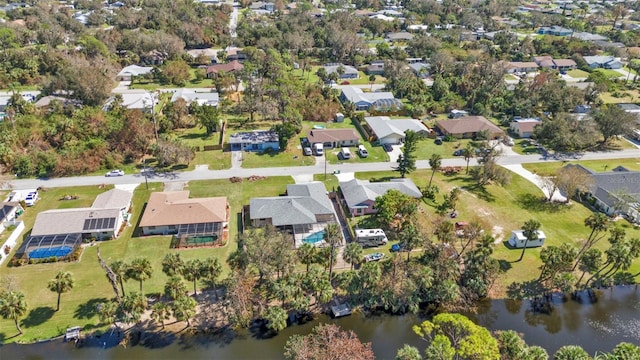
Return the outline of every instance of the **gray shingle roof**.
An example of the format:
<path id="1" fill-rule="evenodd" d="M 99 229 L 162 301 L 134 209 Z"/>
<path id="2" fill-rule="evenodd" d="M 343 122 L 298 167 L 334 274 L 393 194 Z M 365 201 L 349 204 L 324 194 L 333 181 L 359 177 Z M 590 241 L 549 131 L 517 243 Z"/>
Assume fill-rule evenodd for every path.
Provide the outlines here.
<path id="1" fill-rule="evenodd" d="M 622 167 L 618 167 L 615 171 L 600 173 L 595 172 L 581 165 L 572 165 L 570 164 L 566 166 L 575 166 L 591 174 L 594 181 L 591 191 L 592 195 L 604 203 L 611 207 L 615 205 L 617 193 L 623 193 L 631 196 L 640 202 L 640 171 L 629 171 Z"/>
<path id="2" fill-rule="evenodd" d="M 392 179 L 388 182 L 376 182 L 372 183 L 367 180 L 354 179 L 339 183 L 344 198 L 350 208 L 361 206 L 365 201 L 373 201 L 378 197 L 383 195 L 388 191 L 392 189 L 402 192 L 402 193 L 415 198 L 421 198 L 422 194 L 413 181 L 407 178 L 402 179 Z"/>
<path id="3" fill-rule="evenodd" d="M 342 92 L 345 98 L 349 101 L 353 103 L 357 103 L 363 101 L 371 104 L 378 100 L 387 99 L 396 99 L 391 92 L 364 92 L 359 88 L 351 86 L 342 86 Z"/>
<path id="4" fill-rule="evenodd" d="M 258 198 L 252 198 L 250 201 L 250 219 L 266 219 L 270 218 L 274 226 L 279 226 L 317 223 L 316 215 L 324 215 L 333 214 L 334 210 L 331 202 L 328 197 L 326 188 L 322 182 L 313 182 L 305 184 L 291 184 L 287 186 L 287 196 Z"/>
<path id="5" fill-rule="evenodd" d="M 403 136 L 407 130 L 412 130 L 416 132 L 427 132 L 430 130 L 418 120 L 414 119 L 395 119 L 391 120 L 388 116 L 375 116 L 373 117 L 365 117 L 366 122 L 378 138 L 382 139 L 390 135 L 395 134 Z"/>
<path id="6" fill-rule="evenodd" d="M 120 209 L 128 207 L 130 205 L 133 194 L 131 192 L 119 189 L 113 189 L 98 195 L 92 204 L 92 208 L 105 209 L 112 208 L 116 208 Z"/>
<path id="7" fill-rule="evenodd" d="M 120 209 L 110 209 L 76 208 L 74 209 L 60 209 L 41 212 L 37 215 L 33 228 L 31 232 L 31 236 L 64 234 L 81 233 L 85 233 L 84 226 L 86 219 L 93 219 L 118 218 Z M 91 230 L 91 232 L 110 231 L 117 231 L 114 226 L 118 223 L 116 221 L 113 228 L 102 228 Z"/>

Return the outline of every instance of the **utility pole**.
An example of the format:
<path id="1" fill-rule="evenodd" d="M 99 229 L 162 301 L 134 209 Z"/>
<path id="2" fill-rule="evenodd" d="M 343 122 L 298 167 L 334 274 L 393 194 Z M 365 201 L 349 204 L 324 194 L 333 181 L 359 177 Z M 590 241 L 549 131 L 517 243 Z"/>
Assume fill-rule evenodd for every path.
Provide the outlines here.
<path id="1" fill-rule="evenodd" d="M 154 132 L 156 143 L 157 145 L 158 141 L 158 135 L 156 117 L 155 111 L 156 101 L 156 96 L 160 97 L 159 96 L 159 92 L 157 89 L 155 92 L 151 94 L 152 102 L 152 110 L 151 108 L 152 115 L 152 119 L 154 128 Z"/>
<path id="2" fill-rule="evenodd" d="M 324 165 L 324 180 L 326 180 L 327 176 L 327 162 L 326 153 L 323 148 Z"/>

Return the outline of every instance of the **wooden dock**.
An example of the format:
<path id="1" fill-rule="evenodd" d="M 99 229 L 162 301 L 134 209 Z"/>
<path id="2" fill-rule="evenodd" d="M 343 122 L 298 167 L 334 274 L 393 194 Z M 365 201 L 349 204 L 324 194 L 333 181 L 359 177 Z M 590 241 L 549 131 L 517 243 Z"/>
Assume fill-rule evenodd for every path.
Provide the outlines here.
<path id="1" fill-rule="evenodd" d="M 80 335 L 81 327 L 77 326 L 75 327 L 69 328 L 66 330 L 65 337 L 65 341 L 73 341 L 71 340 L 77 341 L 80 339 Z"/>
<path id="2" fill-rule="evenodd" d="M 350 307 L 347 303 L 343 303 L 337 305 L 331 306 L 331 310 L 333 318 L 337 318 L 350 315 L 352 312 Z"/>

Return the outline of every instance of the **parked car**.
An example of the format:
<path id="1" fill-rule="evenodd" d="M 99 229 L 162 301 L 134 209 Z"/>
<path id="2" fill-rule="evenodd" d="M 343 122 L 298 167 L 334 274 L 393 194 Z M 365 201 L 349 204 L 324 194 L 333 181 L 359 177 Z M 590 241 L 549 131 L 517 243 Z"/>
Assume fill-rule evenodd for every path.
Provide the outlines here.
<path id="1" fill-rule="evenodd" d="M 510 137 L 505 137 L 503 141 L 505 145 L 510 146 L 514 146 L 515 144 L 514 140 Z"/>
<path id="2" fill-rule="evenodd" d="M 389 144 L 382 144 L 383 148 L 386 152 L 390 152 L 393 151 L 393 147 Z"/>
<path id="3" fill-rule="evenodd" d="M 464 149 L 458 149 L 453 152 L 453 156 L 462 156 L 464 153 Z"/>
<path id="4" fill-rule="evenodd" d="M 117 170 L 112 170 L 106 173 L 105 176 L 107 177 L 111 177 L 124 176 L 125 174 L 126 173 L 122 170 L 115 169 Z"/>
<path id="5" fill-rule="evenodd" d="M 37 191 L 35 192 L 29 192 L 25 198 L 25 204 L 28 206 L 34 206 L 38 198 L 38 193 Z"/>
<path id="6" fill-rule="evenodd" d="M 434 142 L 437 145 L 442 145 L 443 141 L 444 140 L 442 136 L 438 136 L 438 138 L 437 136 Z"/>
<path id="7" fill-rule="evenodd" d="M 358 148 L 358 153 L 361 158 L 365 158 L 368 157 L 368 152 L 364 145 L 359 145 Z"/>
<path id="8" fill-rule="evenodd" d="M 380 260 L 384 257 L 384 254 L 382 253 L 373 253 L 371 254 L 365 255 L 364 258 L 365 262 L 379 261 Z"/>
<path id="9" fill-rule="evenodd" d="M 350 85 L 350 82 L 348 81 L 343 81 L 339 84 L 342 85 Z"/>
<path id="10" fill-rule="evenodd" d="M 314 145 L 314 149 L 316 157 L 317 156 L 322 156 L 324 153 L 323 148 L 324 148 L 322 143 L 318 143 Z"/>
<path id="11" fill-rule="evenodd" d="M 304 147 L 303 150 L 303 154 L 306 156 L 310 156 L 312 155 L 312 151 L 310 147 Z"/>
<path id="12" fill-rule="evenodd" d="M 406 251 L 406 250 L 402 243 L 395 243 L 397 244 L 393 244 L 390 249 L 391 252 L 399 252 Z"/>
<path id="13" fill-rule="evenodd" d="M 340 152 L 339 154 L 341 159 L 344 160 L 349 160 L 351 157 L 351 153 L 349 149 L 345 147 L 343 147 Z"/>

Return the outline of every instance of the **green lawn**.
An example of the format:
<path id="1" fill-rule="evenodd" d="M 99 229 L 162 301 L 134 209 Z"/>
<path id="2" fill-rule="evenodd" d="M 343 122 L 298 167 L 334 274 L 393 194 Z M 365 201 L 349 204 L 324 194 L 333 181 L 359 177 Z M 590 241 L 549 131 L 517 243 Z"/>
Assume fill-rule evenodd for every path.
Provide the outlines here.
<path id="1" fill-rule="evenodd" d="M 140 89 L 153 90 L 163 88 L 174 88 L 178 87 L 191 88 L 209 88 L 216 87 L 212 79 L 208 79 L 206 78 L 198 82 L 196 79 L 195 73 L 197 69 L 192 68 L 188 71 L 190 71 L 190 80 L 186 82 L 183 86 L 178 86 L 174 84 L 162 84 L 153 80 L 136 79 L 134 83 L 129 86 L 130 89 Z"/>
<path id="2" fill-rule="evenodd" d="M 602 160 L 587 160 L 564 162 L 555 162 L 537 163 L 523 164 L 524 168 L 536 174 L 548 175 L 553 174 L 560 168 L 570 163 L 573 164 L 580 164 L 594 171 L 599 172 L 611 171 L 614 167 L 622 166 L 633 171 L 640 171 L 640 158 L 630 158 L 628 159 Z"/>
<path id="3" fill-rule="evenodd" d="M 445 158 L 449 158 L 453 157 L 453 153 L 455 150 L 465 148 L 467 143 L 468 143 L 472 140 L 466 139 L 453 139 L 453 141 L 443 141 L 442 145 L 435 145 L 434 139 L 428 138 L 419 141 L 417 145 L 416 153 L 416 158 L 420 160 L 426 160 L 430 158 L 432 154 L 438 154 Z"/>
<path id="4" fill-rule="evenodd" d="M 506 74 L 504 78 L 506 80 L 517 80 L 515 81 L 519 80 L 519 78 L 515 76 L 510 74 Z"/>
<path id="5" fill-rule="evenodd" d="M 11 339 L 17 332 L 11 320 L 0 320 L 0 342 L 30 342 L 60 335 L 70 326 L 82 326 L 87 330 L 99 327 L 96 312 L 96 305 L 113 297 L 113 292 L 96 259 L 97 246 L 90 246 L 85 249 L 79 262 L 66 262 L 9 267 L 5 265 L 0 268 L 0 276 L 5 281 L 9 281 L 25 294 L 29 309 L 27 315 L 21 322 L 25 334 Z M 276 196 L 284 191 L 286 184 L 294 182 L 290 177 L 275 177 L 252 182 L 232 183 L 227 180 L 195 181 L 189 183 L 186 189 L 191 190 L 191 197 L 227 196 L 232 212 L 230 223 L 230 237 L 226 246 L 219 248 L 208 248 L 173 250 L 169 249 L 171 236 L 133 237 L 133 226 L 127 227 L 118 239 L 100 243 L 101 254 L 108 263 L 118 259 L 128 261 L 140 256 L 146 257 L 151 261 L 154 271 L 152 278 L 144 283 L 143 288 L 146 295 L 162 292 L 166 277 L 161 271 L 161 262 L 166 253 L 177 252 L 185 259 L 215 257 L 221 261 L 226 276 L 229 270 L 226 264 L 227 256 L 237 248 L 238 221 L 240 209 L 254 196 Z M 50 189 L 41 193 L 41 200 L 32 208 L 27 209 L 22 219 L 28 229 L 32 228 L 36 212 L 51 209 L 90 206 L 96 196 L 108 188 L 90 187 Z M 72 272 L 76 285 L 70 292 L 63 294 L 60 311 L 55 313 L 56 294 L 46 289 L 46 284 L 59 270 Z M 137 224 L 144 204 L 151 191 L 162 191 L 162 184 L 151 183 L 148 192 L 142 185 L 134 192 L 132 224 Z M 138 283 L 131 281 L 125 283 L 125 292 L 137 291 Z M 79 195 L 79 200 L 63 201 L 57 199 L 67 194 Z"/>
<path id="6" fill-rule="evenodd" d="M 302 166 L 306 166 L 315 164 L 315 158 L 312 156 L 304 156 L 301 149 L 298 149 L 299 143 L 293 144 L 297 141 L 292 138 L 286 150 L 278 152 L 265 153 L 243 152 L 242 157 L 242 168 L 249 168 L 274 167 Z"/>
<path id="7" fill-rule="evenodd" d="M 530 140 L 525 138 L 521 138 L 523 139 L 514 139 L 515 144 L 512 148 L 513 151 L 519 154 L 526 155 L 539 153 L 539 149 L 535 146 L 531 144 Z"/>
<path id="8" fill-rule="evenodd" d="M 587 78 L 589 75 L 589 73 L 585 71 L 577 69 L 575 69 L 567 71 L 567 75 L 573 78 Z"/>
<path id="9" fill-rule="evenodd" d="M 610 78 L 617 78 L 623 76 L 621 73 L 614 70 L 608 69 L 595 69 L 594 72 L 600 72 L 604 74 L 606 76 Z"/>

